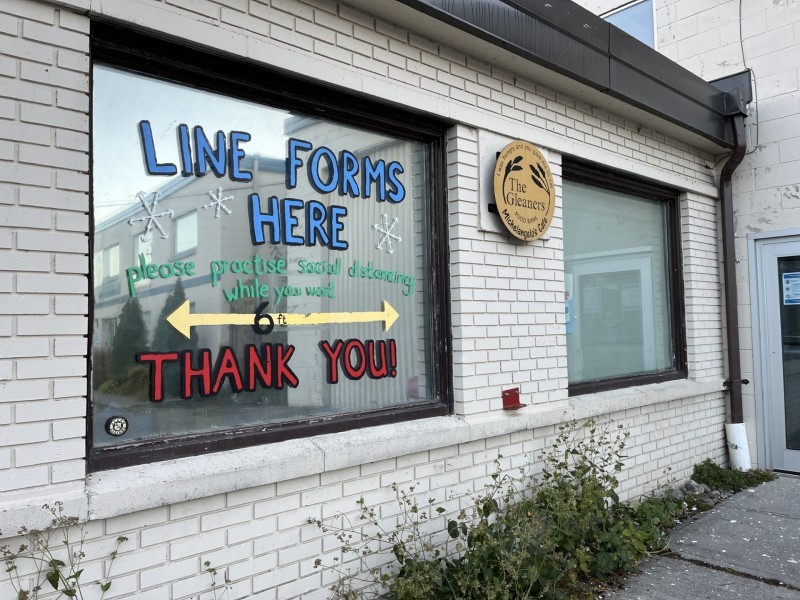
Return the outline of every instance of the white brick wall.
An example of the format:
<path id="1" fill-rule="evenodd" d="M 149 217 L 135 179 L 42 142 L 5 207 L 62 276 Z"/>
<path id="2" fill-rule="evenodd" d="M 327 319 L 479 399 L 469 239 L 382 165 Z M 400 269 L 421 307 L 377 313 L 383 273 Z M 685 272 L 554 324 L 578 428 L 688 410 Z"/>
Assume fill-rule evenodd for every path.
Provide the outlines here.
<path id="1" fill-rule="evenodd" d="M 719 265 L 720 261 L 718 224 L 720 220 L 718 202 L 710 198 L 687 194 L 681 204 L 681 227 L 683 238 L 684 293 L 687 318 L 687 348 L 690 377 L 700 380 L 717 377 L 723 370 L 723 348 L 715 339 L 723 326 L 723 314 Z"/>
<path id="2" fill-rule="evenodd" d="M 751 444 L 751 456 L 765 464 L 757 443 L 765 424 L 756 422 L 756 396 L 760 382 L 759 374 L 754 373 L 753 332 L 751 326 L 750 277 L 752 256 L 748 253 L 747 234 L 800 229 L 800 127 L 800 4 L 794 0 L 751 0 L 741 3 L 741 23 L 738 0 L 714 0 L 703 2 L 691 0 L 659 0 L 657 14 L 659 50 L 705 79 L 714 79 L 750 68 L 753 72 L 755 97 L 746 120 L 748 144 L 747 154 L 734 175 L 734 191 L 738 301 L 742 347 L 742 375 L 753 383 L 743 388 L 745 419 Z"/>
<path id="3" fill-rule="evenodd" d="M 128 536 L 113 567 L 114 575 L 109 597 L 162 598 L 189 599 L 210 588 L 210 578 L 202 565 L 208 560 L 221 572 L 227 568 L 235 590 L 231 598 L 252 596 L 282 600 L 296 597 L 317 598 L 316 594 L 304 594 L 323 586 L 322 574 L 312 568 L 315 558 L 333 555 L 338 547 L 333 537 L 306 523 L 309 517 L 320 518 L 357 511 L 356 501 L 363 497 L 370 505 L 379 506 L 387 519 L 397 513 L 390 486 L 394 481 L 406 488 L 413 484 L 421 496 L 456 511 L 459 499 L 447 502 L 448 498 L 481 488 L 494 469 L 493 460 L 501 453 L 506 467 L 516 466 L 551 443 L 555 434 L 553 425 L 474 441 L 420 453 L 186 502 L 93 522 L 86 553 L 90 562 L 107 555 L 118 535 Z M 659 482 L 685 478 L 700 455 L 723 461 L 724 449 L 720 440 L 726 409 L 716 393 L 613 412 L 609 417 L 625 426 L 631 435 L 626 452 L 628 457 L 622 485 L 623 498 L 635 495 Z M 0 596 L 8 591 L 0 582 Z M 99 564 L 91 572 L 101 573 Z M 16 545 L 17 539 L 5 540 Z"/>
<path id="4" fill-rule="evenodd" d="M 0 159 L 0 201 L 8 205 L 0 217 L 0 238 L 3 242 L 0 312 L 4 315 L 0 354 L 6 366 L 0 388 L 0 404 L 8 418 L 0 420 L 0 444 L 7 459 L 0 470 L 0 492 L 57 484 L 56 491 L 73 482 L 83 487 L 84 457 L 88 287 L 86 257 L 88 250 L 88 20 L 46 4 L 11 0 L 0 6 L 0 45 L 3 49 L 0 91 L 0 136 L 3 150 Z"/>
<path id="5" fill-rule="evenodd" d="M 109 597 L 193 599 L 211 585 L 202 563 L 230 571 L 234 598 L 319 598 L 325 578 L 312 567 L 314 558 L 335 551 L 335 544 L 305 520 L 353 510 L 361 495 L 391 517 L 391 482 L 413 483 L 439 501 L 483 486 L 499 451 L 511 466 L 553 441 L 555 424 L 571 416 L 609 415 L 631 430 L 630 457 L 622 483 L 624 497 L 637 496 L 663 481 L 666 467 L 679 480 L 703 457 L 724 460 L 721 331 L 716 219 L 711 156 L 651 130 L 356 10 L 329 0 L 174 0 L 107 0 L 92 7 L 100 15 L 188 39 L 316 79 L 335 81 L 362 93 L 459 121 L 449 132 L 447 156 L 454 360 L 455 417 L 408 424 L 392 439 L 388 429 L 341 434 L 275 445 L 261 467 L 259 449 L 249 450 L 250 463 L 233 464 L 243 453 L 227 453 L 84 477 L 88 262 L 88 19 L 81 1 L 3 0 L 0 17 L 0 202 L 8 205 L 0 217 L 0 503 L 0 524 L 31 521 L 43 499 L 70 499 L 69 512 L 90 516 L 87 576 L 101 577 L 101 559 L 121 534 L 131 539 L 122 546 Z M 685 191 L 681 211 L 690 380 L 568 399 L 563 308 L 557 301 L 563 289 L 560 165 L 565 152 L 660 181 Z M 559 192 L 558 209 L 548 239 L 524 245 L 479 227 L 482 154 L 497 151 L 479 144 L 479 131 L 530 139 L 548 153 Z M 518 385 L 529 408 L 511 416 L 501 410 L 501 389 Z M 0 597 L 9 590 L 0 577 Z M 361 465 L 365 455 L 380 459 Z"/>

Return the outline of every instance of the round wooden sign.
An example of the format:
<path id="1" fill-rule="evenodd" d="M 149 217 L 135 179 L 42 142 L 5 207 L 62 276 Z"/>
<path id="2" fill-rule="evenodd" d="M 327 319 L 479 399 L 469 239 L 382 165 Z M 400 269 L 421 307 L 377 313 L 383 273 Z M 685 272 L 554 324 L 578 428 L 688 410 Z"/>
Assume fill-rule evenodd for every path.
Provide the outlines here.
<path id="1" fill-rule="evenodd" d="M 494 195 L 498 213 L 505 226 L 512 235 L 523 241 L 532 241 L 542 237 L 552 223 L 555 206 L 555 186 L 550 168 L 542 153 L 531 143 L 521 140 L 517 140 L 508 144 L 499 155 L 494 173 Z"/>

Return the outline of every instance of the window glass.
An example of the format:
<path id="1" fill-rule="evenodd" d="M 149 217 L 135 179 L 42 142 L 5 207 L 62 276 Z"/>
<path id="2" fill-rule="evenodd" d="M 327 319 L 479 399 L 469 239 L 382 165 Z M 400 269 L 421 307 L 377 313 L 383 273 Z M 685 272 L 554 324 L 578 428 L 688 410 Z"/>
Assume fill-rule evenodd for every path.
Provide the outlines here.
<path id="1" fill-rule="evenodd" d="M 97 64 L 93 72 L 93 174 L 94 246 L 100 251 L 115 247 L 121 285 L 108 296 L 95 288 L 93 346 L 93 448 L 102 448 L 196 434 L 299 421 L 322 421 L 343 416 L 416 405 L 435 400 L 430 327 L 428 197 L 430 186 L 429 145 L 246 101 Z M 121 428 L 111 424 L 115 417 L 123 418 L 127 429 L 117 438 Z"/>
<path id="2" fill-rule="evenodd" d="M 567 319 L 568 373 L 570 384 L 654 372 L 673 368 L 667 244 L 666 203 L 572 181 L 563 182 L 565 277 L 565 292 Z"/>
<path id="3" fill-rule="evenodd" d="M 655 27 L 652 0 L 644 0 L 628 6 L 603 17 L 609 22 L 651 47 L 655 48 Z"/>

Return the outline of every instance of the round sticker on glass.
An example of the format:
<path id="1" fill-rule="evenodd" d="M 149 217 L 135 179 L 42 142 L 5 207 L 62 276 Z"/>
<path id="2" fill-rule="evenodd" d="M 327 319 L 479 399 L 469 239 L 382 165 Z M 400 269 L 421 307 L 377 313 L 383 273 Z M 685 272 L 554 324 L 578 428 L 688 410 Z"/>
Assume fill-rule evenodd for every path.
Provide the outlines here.
<path id="1" fill-rule="evenodd" d="M 128 430 L 128 421 L 123 417 L 119 416 L 109 417 L 105 424 L 106 432 L 110 435 L 117 437 L 122 435 Z"/>
<path id="2" fill-rule="evenodd" d="M 551 224 L 555 208 L 555 186 L 550 168 L 542 153 L 531 143 L 519 139 L 508 144 L 499 155 L 494 173 L 494 195 L 498 213 L 505 226 L 512 235 L 523 241 L 532 241 L 542 237 Z"/>

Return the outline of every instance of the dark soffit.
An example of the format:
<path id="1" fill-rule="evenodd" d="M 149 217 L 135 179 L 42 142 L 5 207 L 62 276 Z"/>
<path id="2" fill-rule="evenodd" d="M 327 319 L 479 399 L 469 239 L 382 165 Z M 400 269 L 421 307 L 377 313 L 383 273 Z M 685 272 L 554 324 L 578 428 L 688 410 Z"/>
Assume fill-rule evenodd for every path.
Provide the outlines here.
<path id="1" fill-rule="evenodd" d="M 396 0 L 401 4 L 534 63 L 689 130 L 725 148 L 733 147 L 733 134 L 728 118 L 730 102 L 723 91 L 690 72 L 656 51 L 569 0 Z"/>

